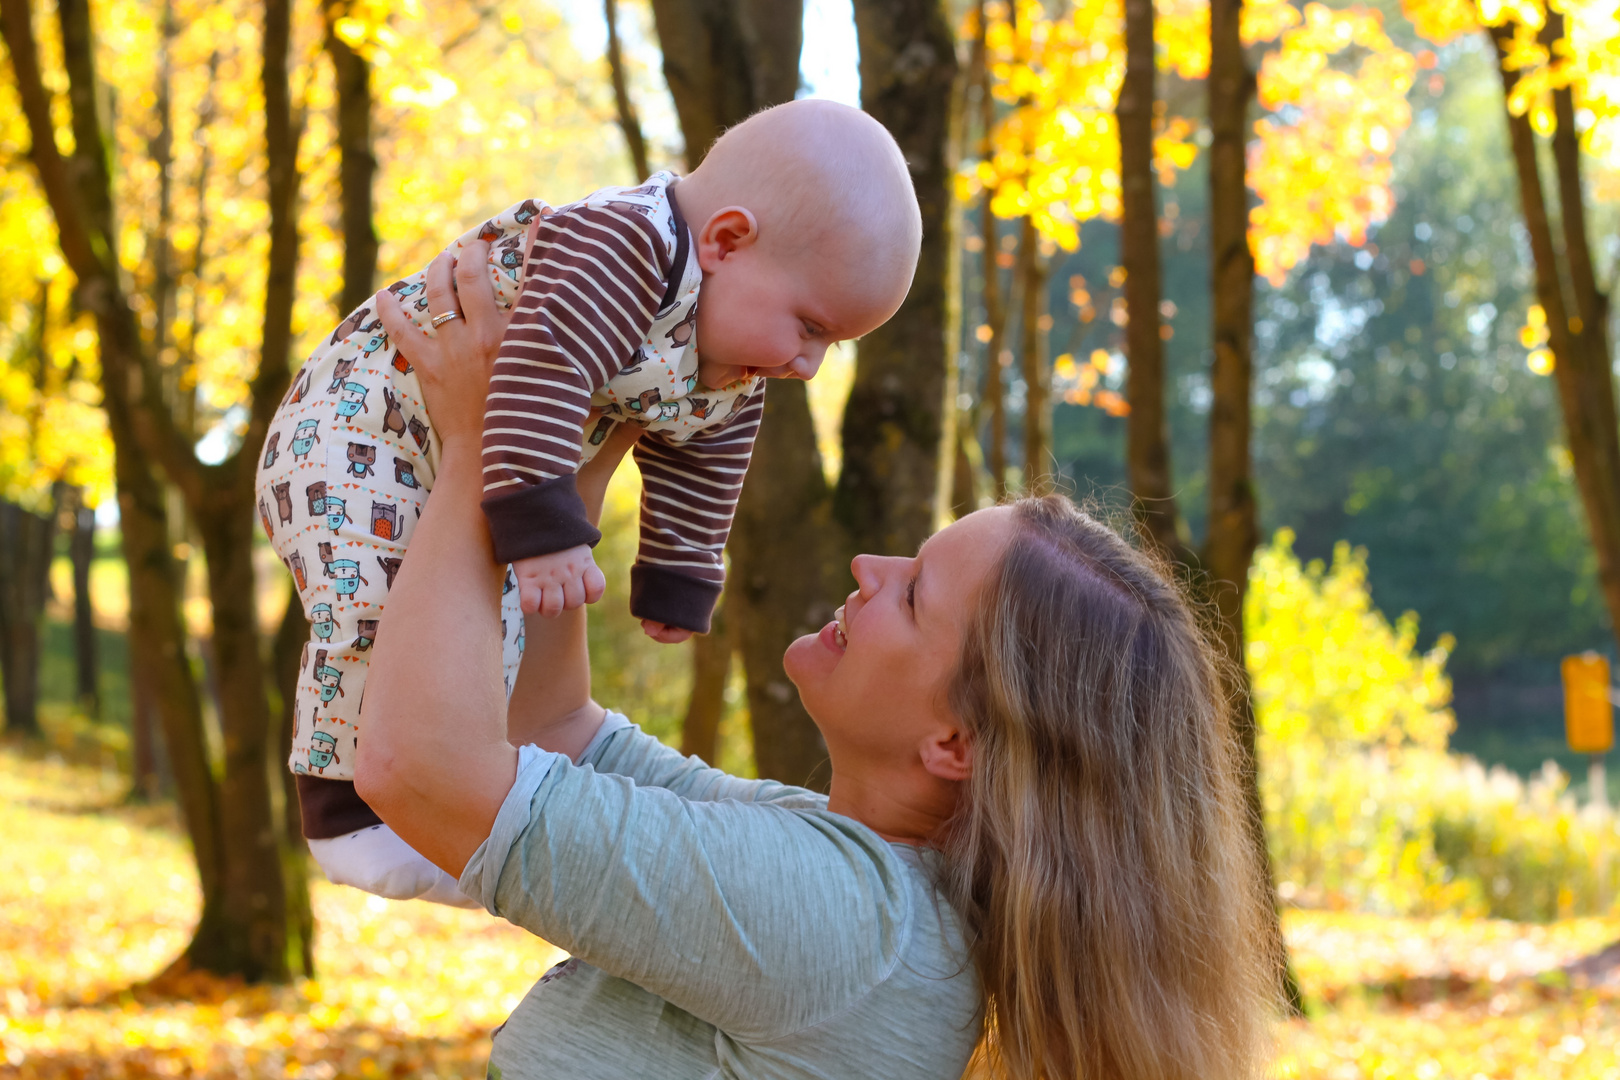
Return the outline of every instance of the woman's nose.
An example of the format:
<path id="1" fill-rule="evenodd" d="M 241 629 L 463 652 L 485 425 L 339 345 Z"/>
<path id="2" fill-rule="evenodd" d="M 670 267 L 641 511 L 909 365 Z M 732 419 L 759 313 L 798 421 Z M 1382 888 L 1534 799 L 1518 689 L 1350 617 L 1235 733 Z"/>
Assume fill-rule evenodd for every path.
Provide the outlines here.
<path id="1" fill-rule="evenodd" d="M 897 565 L 910 562 L 902 558 L 861 554 L 852 559 L 852 571 L 857 583 L 857 591 L 863 600 L 867 600 L 877 593 Z"/>

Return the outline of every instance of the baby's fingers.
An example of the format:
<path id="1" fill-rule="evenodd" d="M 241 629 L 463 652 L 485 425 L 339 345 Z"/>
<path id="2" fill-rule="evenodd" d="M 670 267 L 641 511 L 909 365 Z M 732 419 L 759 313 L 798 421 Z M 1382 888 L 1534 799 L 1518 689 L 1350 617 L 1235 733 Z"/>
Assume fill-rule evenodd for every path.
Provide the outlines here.
<path id="1" fill-rule="evenodd" d="M 519 586 L 520 600 L 520 609 L 527 614 L 538 614 L 541 609 L 543 594 L 541 588 L 536 585 L 520 582 Z"/>
<path id="2" fill-rule="evenodd" d="M 539 614 L 546 617 L 554 617 L 561 613 L 565 606 L 564 592 L 561 585 L 552 584 L 543 587 Z"/>
<path id="3" fill-rule="evenodd" d="M 564 610 L 573 610 L 582 606 L 586 601 L 585 587 L 581 577 L 573 577 L 562 583 L 563 603 Z"/>

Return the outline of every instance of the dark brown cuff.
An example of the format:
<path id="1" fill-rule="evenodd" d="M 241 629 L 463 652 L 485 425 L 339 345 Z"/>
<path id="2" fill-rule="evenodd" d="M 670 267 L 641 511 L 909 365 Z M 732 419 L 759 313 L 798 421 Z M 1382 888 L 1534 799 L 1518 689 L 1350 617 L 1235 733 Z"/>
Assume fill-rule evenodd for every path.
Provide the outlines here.
<path id="1" fill-rule="evenodd" d="M 634 617 L 660 622 L 670 626 L 705 634 L 709 632 L 711 614 L 722 592 L 722 584 L 697 578 L 659 566 L 637 564 L 632 566 L 630 609 Z"/>
<path id="2" fill-rule="evenodd" d="M 577 491 L 575 475 L 567 474 L 536 484 L 499 492 L 484 498 L 481 505 L 489 525 L 497 560 L 506 563 L 565 550 L 581 545 L 595 546 L 602 536 L 589 522 L 583 501 Z"/>
<path id="3" fill-rule="evenodd" d="M 299 774 L 295 778 L 303 834 L 306 839 L 330 839 L 383 823 L 381 819 L 358 795 L 352 782 Z"/>

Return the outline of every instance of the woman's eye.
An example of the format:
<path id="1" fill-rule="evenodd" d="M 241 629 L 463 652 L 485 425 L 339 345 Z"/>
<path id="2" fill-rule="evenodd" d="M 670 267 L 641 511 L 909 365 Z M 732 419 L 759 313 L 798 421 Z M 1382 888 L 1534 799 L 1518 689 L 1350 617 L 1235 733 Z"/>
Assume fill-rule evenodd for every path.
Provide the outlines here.
<path id="1" fill-rule="evenodd" d="M 916 580 L 914 577 L 908 584 L 906 594 L 906 599 L 909 607 L 915 612 L 915 594 Z"/>

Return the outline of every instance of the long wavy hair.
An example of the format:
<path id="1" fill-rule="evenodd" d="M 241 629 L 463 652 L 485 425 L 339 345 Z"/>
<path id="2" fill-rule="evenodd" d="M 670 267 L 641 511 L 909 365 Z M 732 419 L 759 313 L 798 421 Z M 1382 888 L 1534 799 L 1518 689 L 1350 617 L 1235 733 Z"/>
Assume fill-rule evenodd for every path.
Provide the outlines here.
<path id="1" fill-rule="evenodd" d="M 1017 532 L 980 594 L 948 696 L 973 741 L 974 768 L 956 812 L 940 837 L 942 890 L 964 919 L 985 1000 L 985 1035 L 977 1064 L 981 1073 L 1013 1080 L 1232 1080 L 1257 1074 L 1263 1062 L 1279 975 L 1263 919 L 1268 900 L 1252 839 L 1216 656 L 1173 578 L 1117 534 L 1059 495 L 1012 502 Z"/>

